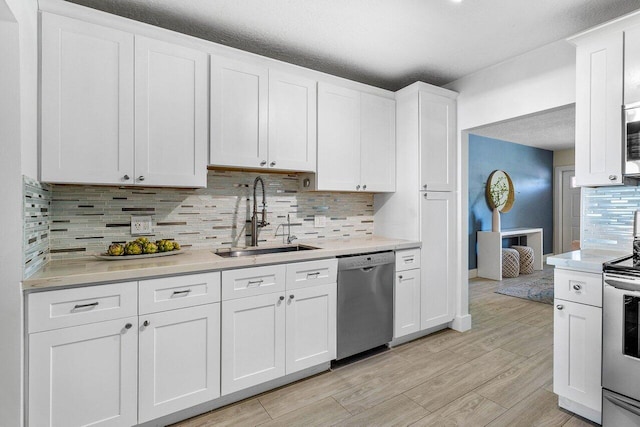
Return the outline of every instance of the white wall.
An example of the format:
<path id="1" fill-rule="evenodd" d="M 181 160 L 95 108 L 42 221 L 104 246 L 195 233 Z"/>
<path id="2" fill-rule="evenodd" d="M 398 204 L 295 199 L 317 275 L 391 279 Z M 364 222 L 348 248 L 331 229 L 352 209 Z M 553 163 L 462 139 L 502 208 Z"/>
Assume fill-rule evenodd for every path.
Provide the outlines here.
<path id="1" fill-rule="evenodd" d="M 0 212 L 0 326 L 0 426 L 21 426 L 23 422 L 23 303 L 20 283 L 22 279 L 22 226 L 23 220 L 22 173 L 37 177 L 37 0 L 0 0 L 0 183 L 0 198 L 2 205 Z"/>
<path id="2" fill-rule="evenodd" d="M 459 226 L 461 266 L 468 266 L 468 130 L 477 127 L 562 106 L 575 102 L 575 47 L 565 41 L 559 41 L 462 78 L 444 87 L 458 92 L 458 134 L 461 150 L 458 167 L 459 197 L 458 203 L 461 208 L 462 220 Z M 468 312 L 468 276 L 462 267 L 460 281 L 461 287 L 457 292 L 460 296 L 457 316 L 464 317 Z"/>

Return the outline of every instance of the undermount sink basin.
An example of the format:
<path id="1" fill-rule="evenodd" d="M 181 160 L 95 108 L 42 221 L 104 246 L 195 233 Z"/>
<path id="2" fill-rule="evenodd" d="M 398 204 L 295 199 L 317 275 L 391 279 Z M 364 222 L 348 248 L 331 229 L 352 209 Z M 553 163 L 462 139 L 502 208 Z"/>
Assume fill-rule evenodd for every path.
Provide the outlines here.
<path id="1" fill-rule="evenodd" d="M 251 256 L 267 254 L 272 254 L 302 251 L 320 249 L 315 247 L 303 245 L 288 245 L 290 246 L 257 248 L 251 248 L 227 250 L 223 250 L 215 252 L 216 255 L 226 258 L 237 257 Z"/>

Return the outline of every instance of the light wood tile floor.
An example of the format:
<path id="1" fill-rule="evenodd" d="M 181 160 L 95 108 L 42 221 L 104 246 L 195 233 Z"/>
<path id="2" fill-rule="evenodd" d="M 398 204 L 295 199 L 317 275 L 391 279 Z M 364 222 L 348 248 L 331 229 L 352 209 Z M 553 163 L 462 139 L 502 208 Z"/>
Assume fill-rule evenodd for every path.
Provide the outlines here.
<path id="1" fill-rule="evenodd" d="M 573 427 L 595 425 L 558 408 L 556 395 L 552 393 L 553 306 L 493 293 L 499 282 L 474 278 L 470 283 L 470 311 L 474 322 L 472 330 L 464 333 L 445 330 L 368 358 L 179 423 L 176 427 L 241 426 L 410 426 L 556 426 Z"/>

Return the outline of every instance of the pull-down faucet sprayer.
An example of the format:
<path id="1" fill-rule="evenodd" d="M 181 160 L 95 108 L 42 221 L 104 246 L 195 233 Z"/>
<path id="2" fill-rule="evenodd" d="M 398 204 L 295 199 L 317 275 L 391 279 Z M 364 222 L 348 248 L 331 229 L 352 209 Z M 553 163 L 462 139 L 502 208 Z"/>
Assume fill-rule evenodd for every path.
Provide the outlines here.
<path id="1" fill-rule="evenodd" d="M 255 178 L 253 186 L 253 209 L 251 223 L 251 246 L 258 246 L 258 229 L 270 224 L 266 220 L 266 200 L 265 185 L 263 179 L 259 176 Z M 263 196 L 262 203 L 261 219 L 258 221 L 257 200 L 256 191 L 258 182 L 260 182 Z"/>

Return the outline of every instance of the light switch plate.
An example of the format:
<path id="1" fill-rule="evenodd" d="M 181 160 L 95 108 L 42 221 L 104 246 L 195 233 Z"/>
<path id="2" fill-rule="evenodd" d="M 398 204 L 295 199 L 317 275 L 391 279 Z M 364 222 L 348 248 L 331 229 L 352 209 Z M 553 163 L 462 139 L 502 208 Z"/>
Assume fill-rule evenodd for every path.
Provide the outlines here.
<path id="1" fill-rule="evenodd" d="M 149 235 L 153 233 L 152 226 L 152 216 L 131 216 L 131 235 L 135 236 L 138 235 Z"/>
<path id="2" fill-rule="evenodd" d="M 314 228 L 322 228 L 326 227 L 326 216 L 322 215 L 314 215 Z"/>

